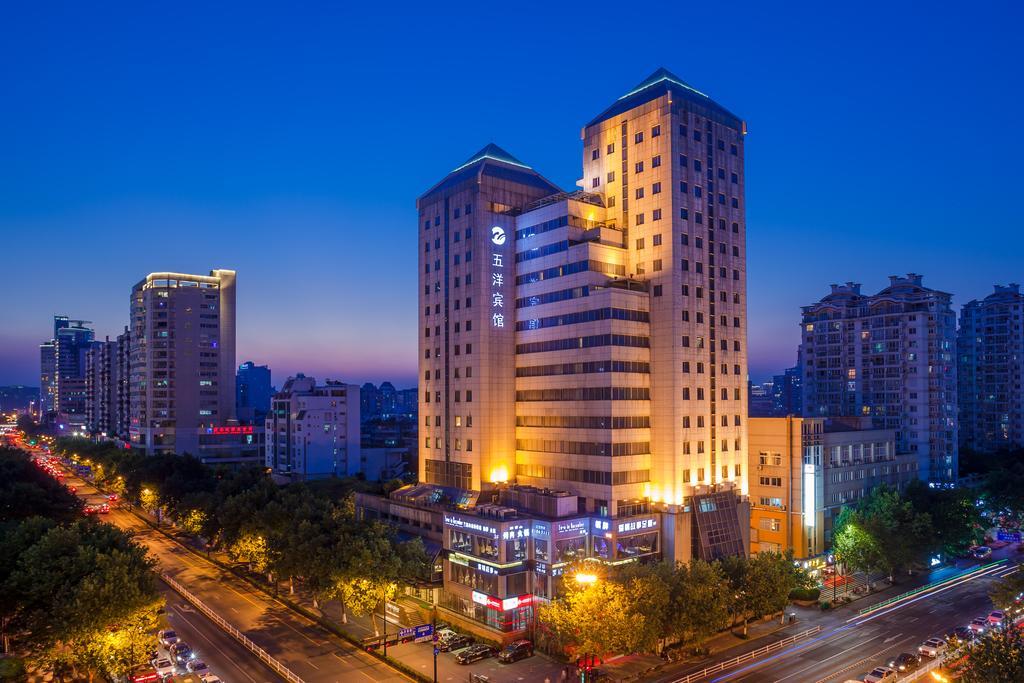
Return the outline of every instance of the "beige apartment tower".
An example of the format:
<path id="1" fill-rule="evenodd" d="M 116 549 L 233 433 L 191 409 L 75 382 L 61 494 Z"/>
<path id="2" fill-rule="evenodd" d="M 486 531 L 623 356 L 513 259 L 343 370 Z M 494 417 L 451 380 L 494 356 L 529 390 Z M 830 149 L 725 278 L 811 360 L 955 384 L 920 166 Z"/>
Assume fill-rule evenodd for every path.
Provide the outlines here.
<path id="1" fill-rule="evenodd" d="M 203 433 L 235 421 L 235 270 L 214 270 L 207 276 L 166 272 L 152 273 L 134 287 L 131 294 L 130 377 L 131 416 L 129 432 L 131 444 L 150 454 L 170 453 L 198 455 Z"/>

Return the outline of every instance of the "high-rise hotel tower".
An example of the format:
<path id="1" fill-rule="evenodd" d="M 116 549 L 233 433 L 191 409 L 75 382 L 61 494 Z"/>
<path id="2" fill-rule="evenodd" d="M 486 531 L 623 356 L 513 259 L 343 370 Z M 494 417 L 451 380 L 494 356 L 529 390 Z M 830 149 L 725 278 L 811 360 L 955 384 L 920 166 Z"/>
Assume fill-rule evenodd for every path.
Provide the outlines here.
<path id="1" fill-rule="evenodd" d="M 419 458 L 421 482 L 522 509 L 530 495 L 551 493 L 575 502 L 554 506 L 563 514 L 587 515 L 601 531 L 583 552 L 608 560 L 647 550 L 682 559 L 743 553 L 747 546 L 746 393 L 746 261 L 743 160 L 744 122 L 666 70 L 659 70 L 583 127 L 583 176 L 576 191 L 566 193 L 499 147 L 488 145 L 419 198 L 421 424 Z M 660 537 L 630 542 L 628 533 L 655 528 Z M 591 521 L 577 527 L 592 533 Z"/>

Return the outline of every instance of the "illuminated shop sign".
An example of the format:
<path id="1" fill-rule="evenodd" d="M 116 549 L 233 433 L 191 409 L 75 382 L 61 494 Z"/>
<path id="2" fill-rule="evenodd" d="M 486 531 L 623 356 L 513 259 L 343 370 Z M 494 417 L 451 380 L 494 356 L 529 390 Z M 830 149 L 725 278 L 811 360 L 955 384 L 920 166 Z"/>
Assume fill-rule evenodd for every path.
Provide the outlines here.
<path id="1" fill-rule="evenodd" d="M 521 524 L 517 524 L 509 527 L 501 533 L 504 540 L 520 539 L 518 538 L 530 537 L 531 533 L 531 529 Z"/>
<path id="2" fill-rule="evenodd" d="M 556 532 L 558 536 L 588 535 L 590 523 L 588 519 L 578 519 L 559 522 L 556 523 Z"/>
<path id="3" fill-rule="evenodd" d="M 492 535 L 494 538 L 498 538 L 498 530 L 488 525 L 472 520 L 465 519 L 451 515 L 444 515 L 444 525 L 453 528 L 480 532 Z"/>
<path id="4" fill-rule="evenodd" d="M 653 518 L 648 518 L 623 522 L 617 524 L 617 533 L 621 534 L 644 530 L 653 529 L 657 527 L 657 519 L 652 517 Z"/>
<path id="5" fill-rule="evenodd" d="M 550 535 L 550 527 L 548 524 L 539 522 L 534 522 L 532 526 L 532 535 L 535 537 L 539 537 L 544 539 L 548 539 Z"/>
<path id="6" fill-rule="evenodd" d="M 248 434 L 250 435 L 254 433 L 254 426 L 223 426 L 221 427 L 214 427 L 207 429 L 207 433 L 215 435 L 237 435 Z"/>
<path id="7" fill-rule="evenodd" d="M 473 602 L 499 611 L 506 611 L 531 605 L 533 601 L 533 594 L 527 594 L 501 599 L 476 591 L 472 591 L 472 598 Z"/>
<path id="8" fill-rule="evenodd" d="M 610 523 L 608 520 L 598 519 L 594 519 L 593 522 L 593 529 L 595 534 L 601 534 L 610 530 Z"/>
<path id="9" fill-rule="evenodd" d="M 815 464 L 805 464 L 803 485 L 804 489 L 804 520 L 805 526 L 811 527 L 815 526 Z"/>

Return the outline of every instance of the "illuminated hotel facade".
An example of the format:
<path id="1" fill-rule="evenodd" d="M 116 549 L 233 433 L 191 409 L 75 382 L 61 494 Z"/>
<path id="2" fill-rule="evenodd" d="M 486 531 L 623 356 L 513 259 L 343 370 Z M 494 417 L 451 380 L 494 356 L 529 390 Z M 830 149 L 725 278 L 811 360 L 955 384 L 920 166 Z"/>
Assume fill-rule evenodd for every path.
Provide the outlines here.
<path id="1" fill-rule="evenodd" d="M 442 607 L 503 632 L 516 631 L 528 620 L 533 601 L 557 595 L 561 571 L 574 560 L 590 559 L 613 563 L 660 557 L 677 560 L 745 553 L 748 546 L 746 280 L 743 157 L 744 122 L 667 71 L 660 69 L 583 128 L 582 177 L 577 191 L 565 192 L 499 147 L 490 144 L 419 198 L 420 406 L 419 485 L 397 495 L 409 505 L 440 505 L 445 563 Z"/>

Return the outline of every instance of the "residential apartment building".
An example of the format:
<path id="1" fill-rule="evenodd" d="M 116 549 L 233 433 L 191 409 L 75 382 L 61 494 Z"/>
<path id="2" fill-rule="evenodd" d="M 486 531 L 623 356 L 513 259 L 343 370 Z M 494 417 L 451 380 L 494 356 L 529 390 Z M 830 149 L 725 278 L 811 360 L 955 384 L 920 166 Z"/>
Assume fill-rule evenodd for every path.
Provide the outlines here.
<path id="1" fill-rule="evenodd" d="M 957 341 L 960 431 L 960 445 L 982 452 L 1024 448 L 1024 393 L 1021 388 L 1024 377 L 1024 329 L 1021 324 L 1024 313 L 1024 298 L 1017 283 L 1004 286 L 995 285 L 994 292 L 980 301 L 973 300 L 962 307 Z"/>
<path id="2" fill-rule="evenodd" d="M 565 192 L 499 147 L 489 144 L 419 198 L 420 306 L 420 479 L 430 492 L 403 498 L 459 509 L 443 516 L 446 569 L 442 604 L 455 617 L 512 634 L 529 622 L 534 598 L 546 599 L 556 592 L 562 569 L 572 559 L 586 557 L 612 562 L 662 556 L 675 561 L 746 553 L 748 546 L 746 283 L 743 159 L 744 122 L 666 70 L 659 70 L 583 127 L 583 178 L 580 191 Z"/>
<path id="3" fill-rule="evenodd" d="M 751 418 L 749 422 L 750 453 L 751 553 L 792 549 L 797 559 L 812 560 L 812 565 L 824 563 L 823 555 L 831 549 L 834 522 L 843 506 L 854 504 L 876 486 L 886 484 L 900 488 L 919 476 L 919 460 L 915 454 L 897 452 L 895 429 L 873 429 L 871 418 L 805 418 L 789 417 Z"/>
<path id="4" fill-rule="evenodd" d="M 957 478 L 957 386 L 955 358 L 956 321 L 950 305 L 951 294 L 924 287 L 921 275 L 911 274 L 905 277 L 891 276 L 889 286 L 874 295 L 862 295 L 860 284 L 832 285 L 832 292 L 817 303 L 803 307 L 800 354 L 802 364 L 803 410 L 806 417 L 868 417 L 876 429 L 892 429 L 895 433 L 897 452 L 916 455 L 922 480 L 951 485 Z"/>
<path id="5" fill-rule="evenodd" d="M 118 428 L 118 401 L 121 378 L 120 373 L 118 340 L 111 341 L 108 336 L 105 341 L 94 341 L 86 353 L 86 388 L 87 394 L 86 417 L 86 430 L 90 435 L 105 436 L 115 436 Z"/>
<path id="6" fill-rule="evenodd" d="M 357 385 L 329 381 L 324 385 L 317 385 L 315 378 L 300 374 L 287 380 L 282 391 L 272 396 L 271 409 L 265 420 L 266 443 L 265 464 L 275 474 L 297 480 L 352 476 L 365 473 L 370 480 L 379 480 L 379 472 L 365 472 L 360 452 L 360 393 Z"/>
<path id="7" fill-rule="evenodd" d="M 200 446 L 217 446 L 217 429 L 235 425 L 235 297 L 236 273 L 231 270 L 214 270 L 207 276 L 165 272 L 151 274 L 133 287 L 130 300 L 130 442 L 148 454 L 171 453 L 200 455 Z"/>

